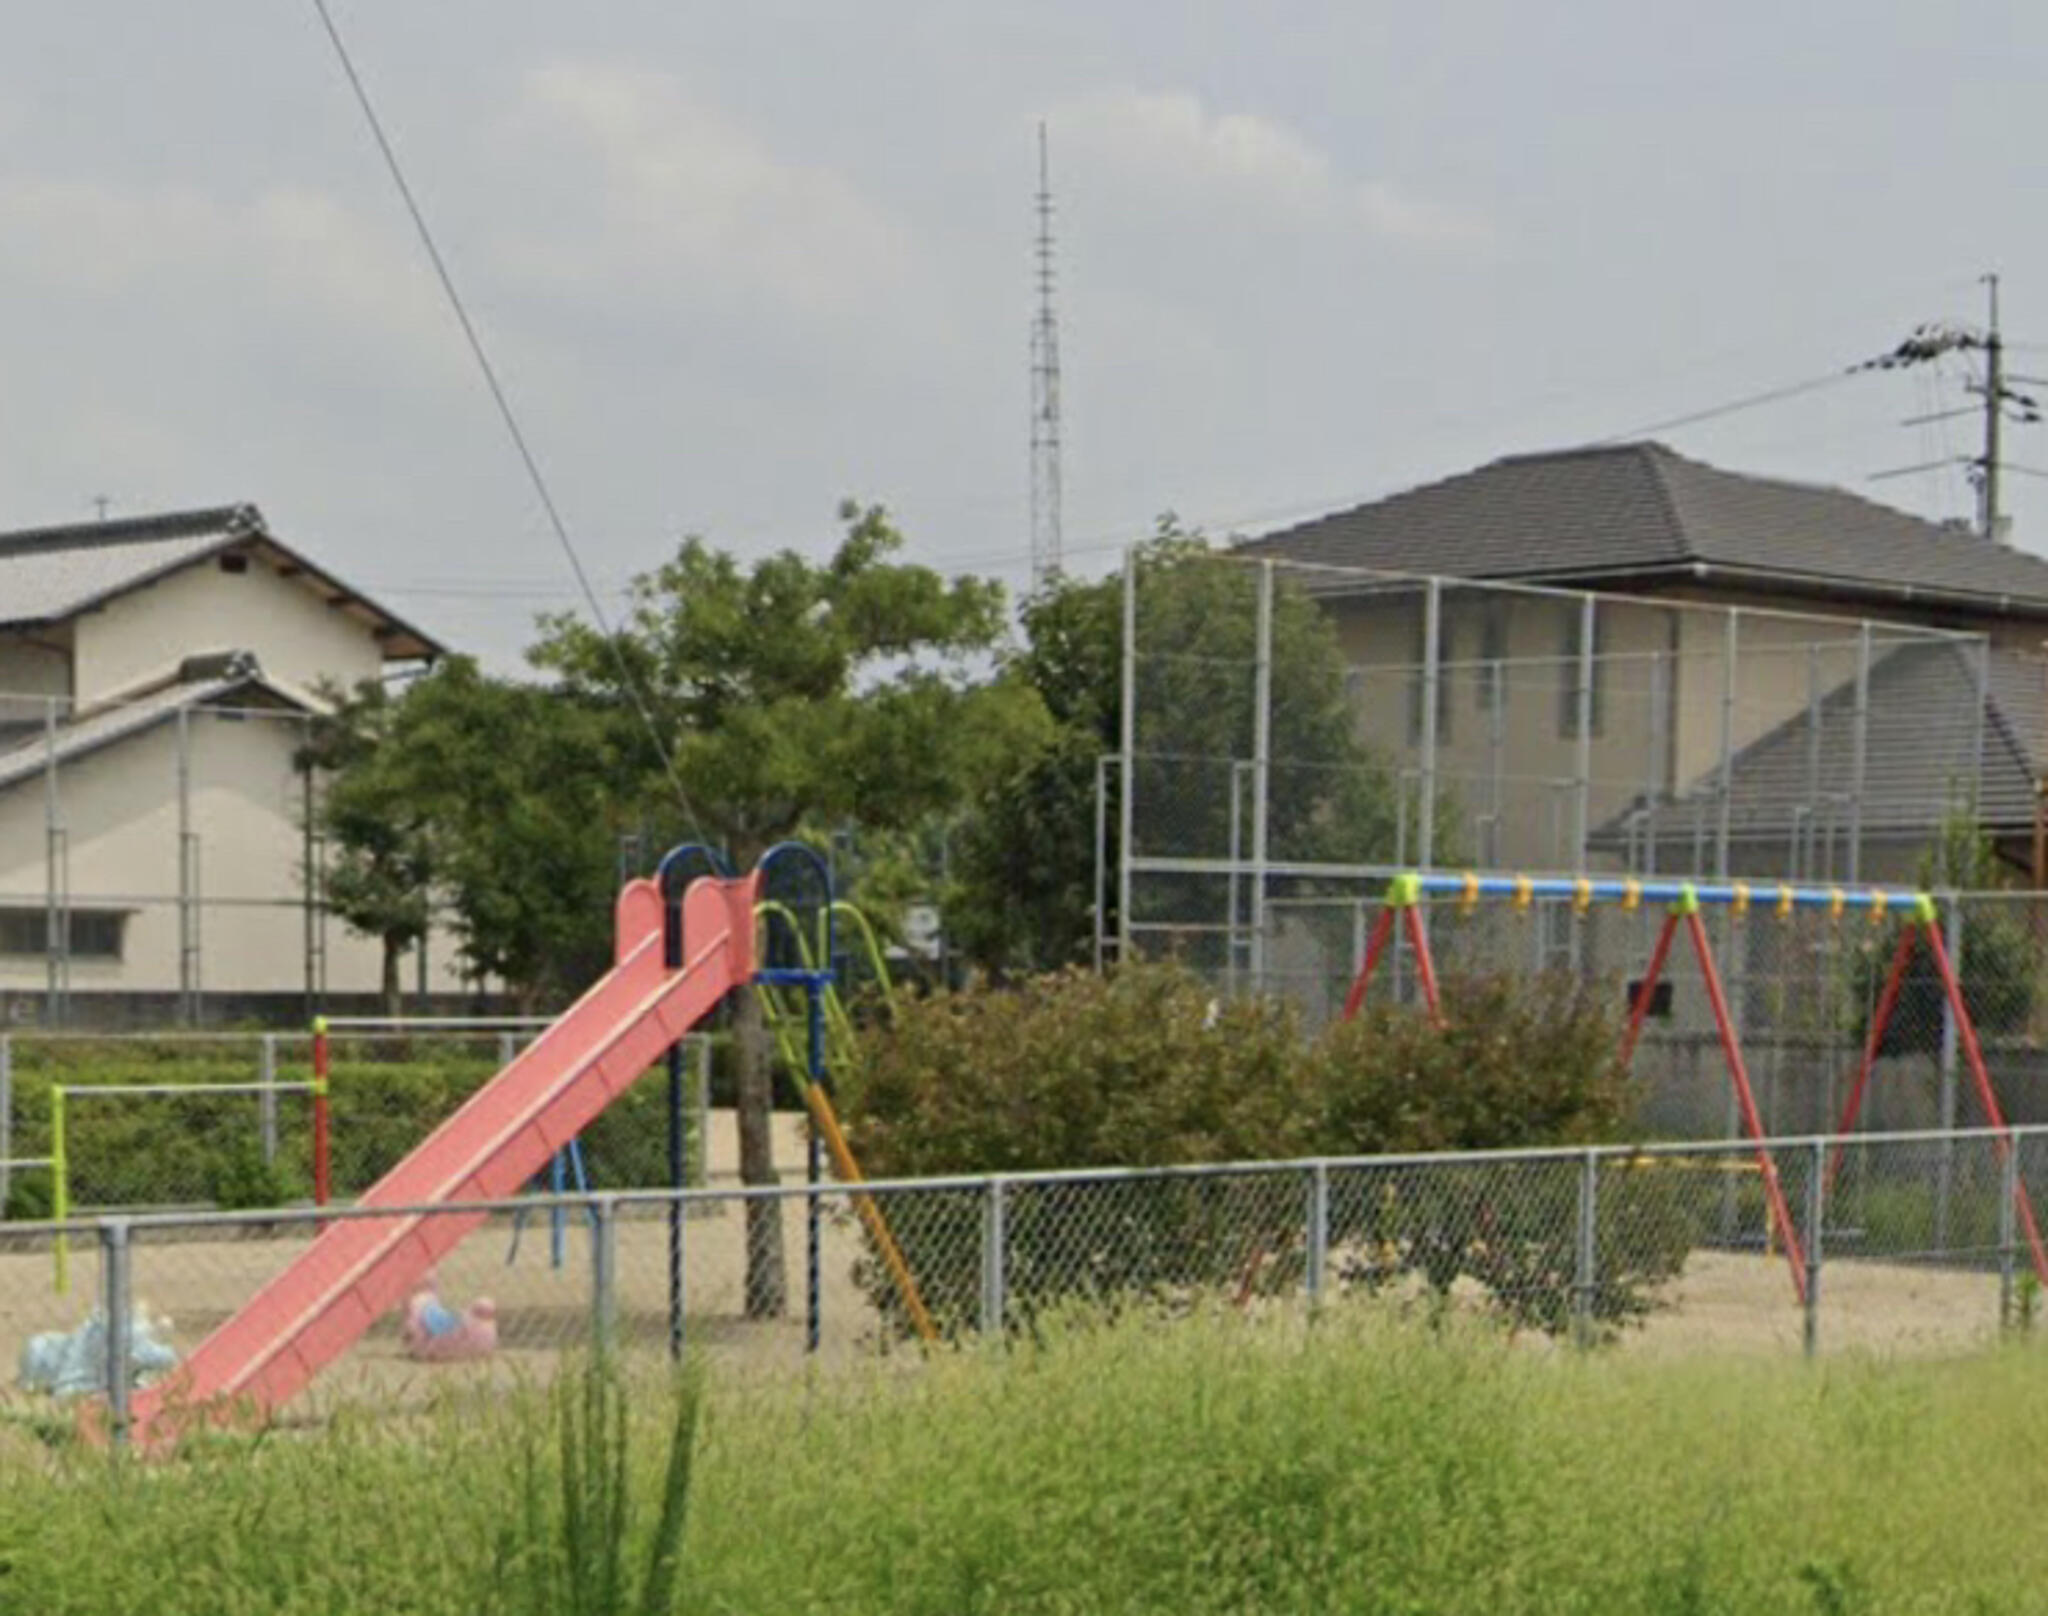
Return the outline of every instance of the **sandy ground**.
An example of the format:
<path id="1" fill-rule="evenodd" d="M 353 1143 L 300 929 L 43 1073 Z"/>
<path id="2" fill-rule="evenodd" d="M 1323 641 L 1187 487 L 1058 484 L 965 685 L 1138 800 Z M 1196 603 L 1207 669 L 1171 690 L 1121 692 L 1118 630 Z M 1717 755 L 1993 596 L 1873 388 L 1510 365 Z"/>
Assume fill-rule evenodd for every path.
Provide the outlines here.
<path id="1" fill-rule="evenodd" d="M 590 1242 L 573 1214 L 562 1229 L 558 1265 L 547 1215 L 536 1211 L 516 1234 L 511 1219 L 494 1220 L 445 1259 L 437 1275 L 442 1296 L 454 1306 L 488 1295 L 499 1309 L 502 1350 L 488 1365 L 424 1367 L 404 1358 L 392 1318 L 382 1321 L 323 1377 L 317 1401 L 362 1396 L 403 1404 L 452 1381 L 542 1376 L 589 1342 L 594 1292 Z M 1819 1339 L 1822 1351 L 1925 1355 L 1963 1352 L 1990 1342 L 1998 1330 L 1997 1276 L 1843 1258 L 1829 1261 L 1822 1282 Z M 744 1318 L 745 1215 L 738 1203 L 698 1208 L 683 1223 L 686 1339 L 721 1365 L 793 1372 L 804 1363 L 805 1206 L 798 1198 L 784 1204 L 782 1220 L 791 1316 L 762 1324 Z M 1625 1334 L 1625 1351 L 1662 1355 L 1716 1352 L 1790 1354 L 1800 1350 L 1803 1321 L 1783 1259 L 1759 1253 L 1696 1251 L 1645 1327 Z M 267 1231 L 235 1239 L 202 1239 L 192 1234 L 138 1242 L 133 1259 L 135 1295 L 153 1312 L 169 1318 L 171 1344 L 187 1352 L 305 1248 L 305 1236 Z M 48 1247 L 0 1249 L 0 1370 L 10 1382 L 23 1344 L 34 1332 L 72 1327 L 90 1310 L 101 1286 L 97 1249 L 87 1242 L 72 1250 L 70 1294 L 56 1295 Z M 851 1273 L 864 1245 L 845 1196 L 827 1195 L 821 1233 L 821 1356 L 825 1362 L 866 1361 L 890 1344 Z M 656 1356 L 668 1341 L 668 1226 L 659 1208 L 620 1220 L 615 1294 L 618 1341 L 628 1351 Z M 714 1185 L 736 1179 L 737 1147 L 730 1113 L 714 1114 L 709 1163 Z M 777 1159 L 787 1183 L 801 1175 L 802 1120 L 778 1117 Z"/>

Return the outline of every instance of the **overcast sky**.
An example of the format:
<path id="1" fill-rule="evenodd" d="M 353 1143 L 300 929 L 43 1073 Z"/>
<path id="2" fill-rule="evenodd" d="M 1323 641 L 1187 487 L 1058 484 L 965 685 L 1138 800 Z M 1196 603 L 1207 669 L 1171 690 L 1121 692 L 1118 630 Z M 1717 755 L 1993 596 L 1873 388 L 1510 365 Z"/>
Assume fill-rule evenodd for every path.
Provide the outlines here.
<path id="1" fill-rule="evenodd" d="M 1097 569 L 1163 509 L 1226 531 L 1314 513 L 1516 452 L 1579 443 L 1842 369 L 1932 318 L 1982 319 L 1981 272 L 2001 270 L 2016 368 L 2048 374 L 2048 171 L 2039 148 L 2048 78 L 2048 6 L 1863 0 L 1273 5 L 1075 3 L 696 6 L 671 0 L 332 0 L 595 576 L 611 590 L 694 531 L 741 552 L 830 546 L 842 495 L 886 502 L 933 564 L 1025 577 L 1034 125 L 1049 122 L 1058 197 L 1070 563 Z M 36 7 L 14 0 L 0 29 L 0 526 L 192 505 L 255 500 L 281 535 L 454 645 L 510 667 L 541 609 L 571 604 L 574 590 L 305 0 L 86 0 Z M 1900 418 L 1965 403 L 1957 373 L 1875 377 L 1664 436 L 1715 464 L 1837 483 L 1940 517 L 1972 509 L 1959 470 L 1870 484 L 1871 472 L 1970 451 L 1974 422 L 1905 430 Z M 2022 545 L 2048 552 L 2048 482 L 2015 475 L 2009 501 Z M 2047 425 L 2014 433 L 2013 459 L 2048 469 Z"/>

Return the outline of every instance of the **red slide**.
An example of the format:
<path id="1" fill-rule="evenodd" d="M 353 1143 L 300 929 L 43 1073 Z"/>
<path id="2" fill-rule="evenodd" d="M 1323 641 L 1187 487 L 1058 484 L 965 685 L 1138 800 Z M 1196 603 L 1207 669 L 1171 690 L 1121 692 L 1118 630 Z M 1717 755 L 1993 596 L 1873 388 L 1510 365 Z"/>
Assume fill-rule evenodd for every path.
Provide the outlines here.
<path id="1" fill-rule="evenodd" d="M 689 886 L 683 903 L 683 965 L 672 970 L 663 964 L 663 906 L 656 883 L 636 880 L 621 893 L 616 910 L 616 965 L 567 1012 L 362 1197 L 358 1205 L 406 1208 L 511 1197 L 735 986 L 751 980 L 757 876 L 735 881 L 702 879 Z M 133 1436 L 146 1444 L 158 1423 L 190 1411 L 228 1407 L 267 1411 L 287 1401 L 406 1296 L 438 1261 L 484 1221 L 483 1213 L 338 1218 L 243 1308 L 200 1344 L 172 1376 L 132 1400 Z"/>

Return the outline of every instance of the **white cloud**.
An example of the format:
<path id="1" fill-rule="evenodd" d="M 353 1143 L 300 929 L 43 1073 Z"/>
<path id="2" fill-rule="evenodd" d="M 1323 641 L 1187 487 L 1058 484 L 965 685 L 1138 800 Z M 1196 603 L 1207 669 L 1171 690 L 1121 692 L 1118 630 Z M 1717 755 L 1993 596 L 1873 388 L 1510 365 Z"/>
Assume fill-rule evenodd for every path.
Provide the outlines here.
<path id="1" fill-rule="evenodd" d="M 48 296 L 132 309 L 140 298 L 172 319 L 228 315 L 252 332 L 251 311 L 263 311 L 343 353 L 382 338 L 391 354 L 432 355 L 438 347 L 455 356 L 446 315 L 410 243 L 369 223 L 321 191 L 278 186 L 235 201 L 188 187 L 128 187 L 74 179 L 0 181 L 0 281 L 18 281 Z"/>
<path id="2" fill-rule="evenodd" d="M 1219 223 L 1251 210 L 1280 215 L 1306 226 L 1352 230 L 1415 247 L 1467 247 L 1487 243 L 1493 234 L 1484 220 L 1469 210 L 1412 196 L 1387 181 L 1346 176 L 1328 154 L 1283 124 L 1250 113 L 1212 113 L 1193 93 L 1128 90 L 1102 93 L 1066 104 L 1051 115 L 1060 152 L 1079 152 L 1082 172 L 1120 174 L 1156 197 L 1168 193 L 1219 212 Z"/>
<path id="3" fill-rule="evenodd" d="M 831 166 L 784 158 L 720 110 L 693 98 L 673 76 L 616 63 L 564 61 L 538 69 L 527 80 L 527 111 L 548 150 L 558 153 L 563 139 L 595 163 L 602 232 L 595 240 L 565 228 L 524 256 L 559 279 L 573 282 L 623 273 L 630 278 L 689 278 L 685 291 L 761 298 L 807 315 L 854 311 L 876 294 L 903 285 L 915 261 L 907 230 Z"/>

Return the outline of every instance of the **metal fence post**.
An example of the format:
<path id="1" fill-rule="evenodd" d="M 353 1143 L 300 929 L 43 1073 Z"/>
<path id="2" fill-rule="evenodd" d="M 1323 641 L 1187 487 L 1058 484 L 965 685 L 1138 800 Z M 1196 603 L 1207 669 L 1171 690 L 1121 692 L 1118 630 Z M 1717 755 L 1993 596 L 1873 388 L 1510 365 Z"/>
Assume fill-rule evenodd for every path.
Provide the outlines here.
<path id="1" fill-rule="evenodd" d="M 1593 760 L 1593 733 L 1595 714 L 1595 683 L 1598 673 L 1595 651 L 1597 628 L 1597 597 L 1589 593 L 1582 598 L 1575 698 L 1575 729 L 1572 848 L 1570 868 L 1577 871 L 1587 868 Z"/>
<path id="2" fill-rule="evenodd" d="M 1861 845 L 1863 830 L 1863 804 L 1867 772 L 1870 683 L 1872 667 L 1872 625 L 1867 618 L 1860 625 L 1855 686 L 1848 838 L 1845 865 L 1847 881 L 1853 885 L 1860 879 Z"/>
<path id="3" fill-rule="evenodd" d="M 1107 946 L 1105 892 L 1108 852 L 1108 768 L 1111 758 L 1106 754 L 1097 757 L 1095 774 L 1094 870 L 1090 907 L 1093 927 L 1093 961 L 1095 973 L 1100 974 L 1104 971 Z"/>
<path id="4" fill-rule="evenodd" d="M 614 1196 L 602 1195 L 592 1199 L 589 1206 L 592 1240 L 592 1314 L 591 1323 L 593 1343 L 599 1356 L 609 1356 L 616 1344 L 616 1316 L 617 1210 Z"/>
<path id="5" fill-rule="evenodd" d="M 980 1330 L 985 1337 L 994 1339 L 1003 1332 L 1006 1309 L 1006 1181 L 999 1176 L 985 1180 L 982 1225 L 982 1272 Z"/>
<path id="6" fill-rule="evenodd" d="M 1999 1317 L 2001 1330 L 2010 1330 L 2017 1322 L 2015 1317 L 2016 1243 L 2015 1211 L 2022 1181 L 2019 1158 L 2025 1135 L 2013 1132 L 2002 1158 L 2000 1206 L 1998 1230 L 1999 1256 Z"/>
<path id="7" fill-rule="evenodd" d="M 1272 683 L 1274 596 L 1274 564 L 1269 560 L 1260 564 L 1256 602 L 1257 616 L 1255 638 L 1252 833 L 1252 868 L 1250 964 L 1253 992 L 1264 993 L 1266 985 L 1267 877 L 1270 828 Z"/>
<path id="8" fill-rule="evenodd" d="M 1137 641 L 1138 619 L 1138 551 L 1134 545 L 1125 551 L 1122 590 L 1123 633 L 1120 713 L 1117 872 L 1117 961 L 1121 966 L 1131 959 L 1132 862 L 1136 851 L 1134 840 L 1134 791 L 1138 672 Z"/>
<path id="9" fill-rule="evenodd" d="M 498 1065 L 501 1070 L 511 1064 L 518 1054 L 517 1034 L 509 1030 L 501 1030 L 498 1035 Z"/>
<path id="10" fill-rule="evenodd" d="M 1937 1127 L 1948 1136 L 1956 1127 L 1959 1027 L 1944 993 L 1940 1011 L 1942 1019 L 1939 1059 L 1939 1108 Z M 1944 1136 L 1938 1148 L 1935 1229 L 1936 1251 L 1946 1253 L 1949 1248 L 1953 1186 L 1954 1138 Z M 1963 898 L 1958 892 L 1943 893 L 1945 943 L 1957 980 L 1964 980 Z"/>
<path id="11" fill-rule="evenodd" d="M 0 1216 L 5 1216 L 4 1210 L 11 1195 L 11 1164 L 13 1156 L 13 1043 L 9 1035 L 0 1032 Z"/>
<path id="12" fill-rule="evenodd" d="M 1309 1169 L 1307 1190 L 1305 1287 L 1308 1304 L 1312 1313 L 1320 1307 L 1324 1294 L 1328 1247 L 1329 1219 L 1329 1174 L 1327 1162 L 1318 1160 Z"/>
<path id="13" fill-rule="evenodd" d="M 105 1367 L 111 1441 L 116 1450 L 126 1445 L 130 1414 L 132 1295 L 130 1232 L 126 1218 L 104 1219 L 99 1229 L 102 1261 Z"/>
<path id="14" fill-rule="evenodd" d="M 1439 688 L 1441 672 L 1442 606 L 1441 579 L 1433 575 L 1428 581 L 1424 604 L 1424 663 L 1421 696 L 1422 733 L 1421 738 L 1416 865 L 1425 870 L 1433 868 L 1439 732 Z"/>
<path id="15" fill-rule="evenodd" d="M 262 1157 L 266 1165 L 274 1164 L 278 1148 L 277 1077 L 277 1043 L 275 1033 L 264 1033 L 259 1043 L 259 1080 L 262 1086 L 258 1095 L 260 1136 Z"/>
<path id="16" fill-rule="evenodd" d="M 195 934 L 194 825 L 192 806 L 191 755 L 189 709 L 178 709 L 175 736 L 176 799 L 178 847 L 178 884 L 177 905 L 179 948 L 180 1021 L 189 1026 L 197 1023 L 197 964 Z"/>
<path id="17" fill-rule="evenodd" d="M 45 915 L 46 994 L 45 1021 L 52 1026 L 61 1025 L 66 1018 L 69 974 L 67 893 L 68 887 L 67 852 L 61 802 L 57 746 L 58 734 L 58 697 L 52 696 L 46 699 L 44 715 L 45 768 L 45 848 L 46 870 Z"/>
<path id="18" fill-rule="evenodd" d="M 1728 875 L 1731 854 L 1732 804 L 1734 785 L 1732 770 L 1735 750 L 1735 729 L 1737 704 L 1741 609 L 1735 608 L 1728 612 L 1725 631 L 1717 813 L 1714 874 Z"/>
<path id="19" fill-rule="evenodd" d="M 1573 1333 L 1575 1344 L 1583 1349 L 1592 1345 L 1598 1280 L 1597 1227 L 1600 1153 L 1597 1148 L 1588 1147 L 1582 1155 L 1578 1185 L 1574 1291 L 1573 1296 Z"/>
<path id="20" fill-rule="evenodd" d="M 1807 1357 L 1815 1356 L 1818 1346 L 1819 1310 L 1822 1277 L 1827 1145 L 1823 1138 L 1815 1138 L 1811 1145 L 1806 1201 L 1805 1262 L 1805 1296 L 1803 1314 L 1803 1350 Z"/>

